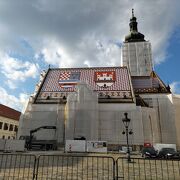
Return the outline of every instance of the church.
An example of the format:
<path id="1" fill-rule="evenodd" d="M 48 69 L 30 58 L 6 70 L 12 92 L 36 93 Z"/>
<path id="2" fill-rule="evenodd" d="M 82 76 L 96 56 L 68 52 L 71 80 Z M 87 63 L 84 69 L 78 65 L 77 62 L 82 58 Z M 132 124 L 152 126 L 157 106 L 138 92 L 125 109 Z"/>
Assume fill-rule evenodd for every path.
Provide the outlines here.
<path id="1" fill-rule="evenodd" d="M 63 68 L 51 68 L 41 73 L 39 82 L 36 86 L 34 95 L 30 97 L 26 107 L 21 116 L 19 125 L 18 136 L 24 136 L 29 135 L 30 130 L 43 126 L 56 126 L 56 130 L 48 129 L 43 129 L 35 134 L 36 139 L 49 140 L 53 139 L 57 140 L 59 146 L 64 145 L 66 140 L 71 140 L 83 137 L 87 140 L 94 141 L 107 141 L 109 147 L 119 148 L 121 146 L 126 145 L 126 137 L 121 133 L 125 130 L 123 122 L 124 113 L 128 113 L 128 117 L 130 120 L 129 129 L 132 133 L 129 137 L 130 144 L 136 151 L 146 143 L 155 144 L 155 143 L 176 144 L 178 149 L 180 149 L 180 96 L 172 94 L 169 86 L 164 83 L 153 69 L 151 43 L 145 40 L 145 36 L 138 31 L 138 22 L 132 10 L 132 16 L 129 23 L 130 33 L 126 36 L 122 46 L 122 57 L 118 67 Z"/>

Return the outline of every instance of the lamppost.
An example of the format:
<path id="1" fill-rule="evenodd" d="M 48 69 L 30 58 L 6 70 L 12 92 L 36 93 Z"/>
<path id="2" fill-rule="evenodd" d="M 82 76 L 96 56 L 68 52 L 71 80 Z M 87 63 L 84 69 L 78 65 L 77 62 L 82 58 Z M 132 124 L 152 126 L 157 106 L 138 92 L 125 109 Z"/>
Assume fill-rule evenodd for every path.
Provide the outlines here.
<path id="1" fill-rule="evenodd" d="M 131 162 L 130 154 L 129 141 L 129 136 L 127 136 L 133 134 L 132 130 L 129 131 L 129 125 L 131 120 L 127 117 L 128 115 L 128 113 L 124 113 L 125 118 L 122 119 L 123 123 L 125 127 L 125 131 L 122 132 L 122 134 L 126 134 L 127 146 L 127 153 L 128 157 L 127 155 L 127 161 L 130 162 Z"/>

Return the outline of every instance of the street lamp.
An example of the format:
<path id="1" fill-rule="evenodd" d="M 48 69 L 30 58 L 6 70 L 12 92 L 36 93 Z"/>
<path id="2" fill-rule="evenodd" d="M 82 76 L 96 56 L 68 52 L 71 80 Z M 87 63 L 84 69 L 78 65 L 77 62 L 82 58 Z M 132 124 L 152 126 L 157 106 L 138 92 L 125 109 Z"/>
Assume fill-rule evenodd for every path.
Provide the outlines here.
<path id="1" fill-rule="evenodd" d="M 129 136 L 127 136 L 133 134 L 132 130 L 129 131 L 129 125 L 131 120 L 127 117 L 128 115 L 128 113 L 124 113 L 125 118 L 122 119 L 123 123 L 125 127 L 125 131 L 122 132 L 122 134 L 126 134 L 127 146 L 127 153 L 128 157 L 127 155 L 128 160 L 127 158 L 128 162 L 131 162 L 130 154 L 129 143 Z"/>

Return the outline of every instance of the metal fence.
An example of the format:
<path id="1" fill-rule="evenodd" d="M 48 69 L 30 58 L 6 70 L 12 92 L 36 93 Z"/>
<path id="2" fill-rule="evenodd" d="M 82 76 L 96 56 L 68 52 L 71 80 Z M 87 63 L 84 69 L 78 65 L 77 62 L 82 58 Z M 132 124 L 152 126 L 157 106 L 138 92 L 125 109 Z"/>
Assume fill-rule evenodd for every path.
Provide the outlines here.
<path id="1" fill-rule="evenodd" d="M 0 154 L 0 180 L 38 180 L 42 179 L 51 180 L 59 179 L 64 180 L 120 180 L 118 179 L 130 180 L 180 180 L 180 160 L 171 160 L 151 159 L 135 158 L 131 158 L 131 163 L 127 163 L 127 158 L 123 157 L 119 157 L 116 161 L 113 157 L 105 156 L 92 156 L 84 155 L 84 156 L 68 154 L 64 155 L 44 155 L 36 156 L 28 154 Z"/>
<path id="2" fill-rule="evenodd" d="M 27 179 L 25 180 L 30 180 L 34 179 L 35 175 L 35 173 L 36 157 L 33 155 L 15 154 L 0 154 L 0 180 L 12 180 L 10 179 L 17 180 L 22 180 Z"/>
<path id="3" fill-rule="evenodd" d="M 127 158 L 123 158 L 121 157 L 116 160 L 116 174 L 117 180 L 119 179 L 132 180 L 180 180 L 180 160 L 171 160 L 153 159 L 132 158 L 130 163 L 127 162 Z"/>
<path id="4" fill-rule="evenodd" d="M 100 156 L 89 156 L 65 155 L 43 155 L 37 156 L 26 154 L 0 154 L 0 180 L 7 180 L 5 179 L 12 180 L 10 179 L 17 180 L 31 180 L 38 179 L 36 180 L 43 179 L 41 180 L 48 179 L 77 180 L 84 180 L 88 179 L 99 180 L 99 179 L 106 180 L 115 180 L 115 161 L 112 157 Z"/>
<path id="5" fill-rule="evenodd" d="M 48 179 L 52 179 L 73 180 L 100 180 L 98 179 L 105 180 L 114 180 L 115 178 L 115 161 L 112 157 L 96 156 L 82 156 L 62 155 L 42 155 L 38 158 L 37 165 L 37 179 L 43 179 L 41 180 Z"/>

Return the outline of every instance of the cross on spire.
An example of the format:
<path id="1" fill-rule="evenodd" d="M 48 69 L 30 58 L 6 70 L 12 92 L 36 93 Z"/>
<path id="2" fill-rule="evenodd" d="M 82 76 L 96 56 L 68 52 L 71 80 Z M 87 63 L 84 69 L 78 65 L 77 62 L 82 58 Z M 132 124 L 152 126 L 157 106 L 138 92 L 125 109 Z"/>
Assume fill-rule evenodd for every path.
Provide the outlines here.
<path id="1" fill-rule="evenodd" d="M 132 9 L 132 17 L 134 17 L 134 9 Z"/>

